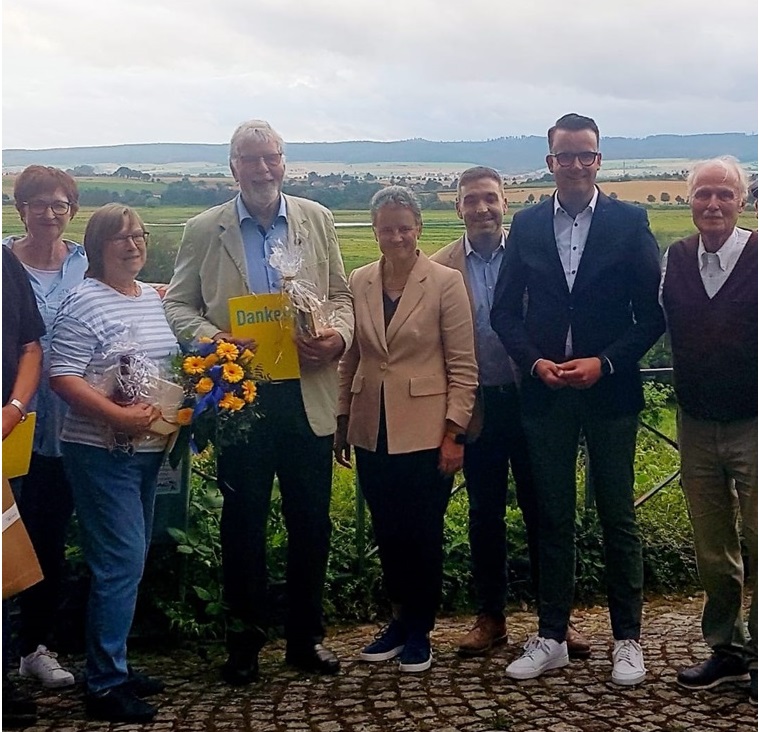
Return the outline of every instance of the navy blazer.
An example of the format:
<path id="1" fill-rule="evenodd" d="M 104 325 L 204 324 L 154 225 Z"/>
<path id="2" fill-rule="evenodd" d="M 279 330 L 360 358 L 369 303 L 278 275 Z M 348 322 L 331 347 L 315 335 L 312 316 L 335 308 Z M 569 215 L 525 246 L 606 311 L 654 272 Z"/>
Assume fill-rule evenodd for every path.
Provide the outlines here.
<path id="1" fill-rule="evenodd" d="M 523 405 L 526 413 L 538 414 L 548 409 L 555 393 L 539 379 L 528 377 L 536 360 L 544 358 L 560 363 L 566 360 L 565 347 L 568 328 L 572 327 L 573 358 L 600 356 L 608 358 L 614 369 L 614 374 L 601 378 L 592 388 L 582 391 L 583 400 L 592 413 L 609 416 L 639 413 L 644 404 L 638 362 L 664 331 L 665 321 L 658 299 L 660 272 L 659 251 L 644 209 L 612 199 L 600 192 L 586 243 L 571 293 L 567 286 L 554 235 L 554 197 L 516 213 L 511 225 L 491 311 L 491 325 L 525 376 L 522 383 Z"/>

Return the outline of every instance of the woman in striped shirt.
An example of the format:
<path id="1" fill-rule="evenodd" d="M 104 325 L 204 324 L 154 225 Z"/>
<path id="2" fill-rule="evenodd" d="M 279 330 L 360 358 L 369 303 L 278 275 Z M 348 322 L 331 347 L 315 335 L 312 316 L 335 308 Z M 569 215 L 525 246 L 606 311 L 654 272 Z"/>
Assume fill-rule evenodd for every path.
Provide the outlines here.
<path id="1" fill-rule="evenodd" d="M 86 280 L 68 294 L 58 311 L 53 328 L 51 348 L 51 387 L 70 405 L 61 436 L 64 465 L 72 484 L 84 555 L 92 574 L 87 621 L 87 710 L 90 717 L 115 721 L 148 721 L 157 710 L 139 698 L 162 690 L 162 683 L 133 672 L 126 663 L 126 644 L 151 535 L 157 475 L 168 438 L 149 434 L 150 426 L 161 414 L 155 406 L 138 399 L 129 404 L 103 392 L 103 379 L 125 364 L 125 349 L 133 349 L 129 355 L 144 366 L 165 367 L 179 347 L 166 321 L 158 292 L 135 278 L 145 263 L 148 234 L 135 210 L 119 204 L 109 204 L 94 212 L 85 230 L 84 245 L 89 263 Z"/>

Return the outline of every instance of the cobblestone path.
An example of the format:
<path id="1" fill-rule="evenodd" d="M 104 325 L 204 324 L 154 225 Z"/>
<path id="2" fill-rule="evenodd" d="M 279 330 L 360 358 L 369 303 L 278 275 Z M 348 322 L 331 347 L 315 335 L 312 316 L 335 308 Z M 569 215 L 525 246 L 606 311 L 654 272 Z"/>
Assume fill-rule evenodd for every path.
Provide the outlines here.
<path id="1" fill-rule="evenodd" d="M 342 658 L 342 671 L 335 677 L 304 676 L 283 665 L 283 642 L 270 645 L 262 655 L 262 681 L 243 690 L 230 689 L 218 680 L 218 665 L 222 662 L 221 649 L 215 646 L 200 654 L 183 650 L 167 656 L 133 653 L 133 664 L 167 680 L 167 691 L 155 700 L 160 712 L 151 725 L 112 725 L 85 720 L 80 686 L 56 694 L 36 690 L 25 681 L 22 688 L 33 690 L 41 711 L 35 732 L 74 732 L 101 730 L 172 732 L 485 732 L 500 730 L 511 732 L 709 732 L 713 730 L 744 732 L 757 729 L 756 707 L 749 705 L 747 688 L 730 684 L 715 692 L 686 692 L 675 685 L 676 669 L 707 658 L 709 652 L 699 635 L 700 598 L 655 599 L 645 604 L 643 645 L 648 671 L 647 682 L 630 689 L 611 684 L 610 633 L 606 608 L 592 606 L 573 615 L 593 644 L 592 657 L 531 681 L 515 682 L 505 678 L 503 670 L 536 626 L 533 613 L 516 612 L 508 620 L 510 642 L 485 659 L 460 659 L 455 652 L 457 639 L 473 620 L 469 617 L 443 618 L 433 634 L 434 666 L 426 674 L 399 674 L 393 663 L 367 664 L 357 661 L 357 653 L 377 629 L 369 625 L 332 629 L 327 643 Z M 72 664 L 81 670 L 81 657 Z"/>

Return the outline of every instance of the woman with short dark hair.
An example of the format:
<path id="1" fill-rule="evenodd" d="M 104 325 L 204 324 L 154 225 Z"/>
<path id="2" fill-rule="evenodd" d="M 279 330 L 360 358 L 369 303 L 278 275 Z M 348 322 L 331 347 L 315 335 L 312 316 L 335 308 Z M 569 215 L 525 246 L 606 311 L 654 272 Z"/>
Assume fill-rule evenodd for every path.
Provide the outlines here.
<path id="1" fill-rule="evenodd" d="M 50 650 L 55 633 L 59 609 L 67 527 L 73 511 L 72 491 L 64 472 L 59 436 L 67 406 L 50 390 L 48 379 L 50 333 L 57 310 L 66 294 L 83 280 L 88 263 L 82 245 L 63 237 L 68 225 L 78 211 L 79 194 L 75 180 L 67 173 L 56 168 L 32 164 L 18 175 L 14 183 L 15 206 L 24 225 L 25 235 L 6 237 L 1 243 L 15 254 L 31 284 L 46 330 L 41 342 L 44 354 L 43 373 L 35 400 L 22 406 L 23 411 L 36 411 L 35 434 L 29 472 L 20 482 L 19 507 L 40 563 L 44 579 L 19 595 L 20 623 L 19 630 L 20 676 L 37 679 L 47 689 L 74 685 L 73 674 L 61 667 L 56 654 Z"/>

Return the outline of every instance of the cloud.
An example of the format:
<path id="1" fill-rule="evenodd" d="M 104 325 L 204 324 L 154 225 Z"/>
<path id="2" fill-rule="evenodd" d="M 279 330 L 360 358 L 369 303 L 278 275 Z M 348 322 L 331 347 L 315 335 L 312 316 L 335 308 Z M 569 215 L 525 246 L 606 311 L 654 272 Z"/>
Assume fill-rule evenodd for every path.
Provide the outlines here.
<path id="1" fill-rule="evenodd" d="M 483 139 L 505 135 L 542 134 L 554 119 L 570 109 L 596 117 L 604 135 L 643 136 L 660 132 L 683 133 L 757 130 L 757 6 L 750 0 L 740 0 L 718 7 L 706 0 L 638 0 L 634 3 L 546 0 L 498 5 L 490 0 L 385 0 L 381 3 L 362 0 L 184 0 L 74 0 L 66 5 L 52 0 L 29 0 L 4 6 L 3 147 L 44 147 L 160 141 L 225 142 L 238 122 L 251 117 L 267 118 L 291 141 L 358 139 Z"/>

